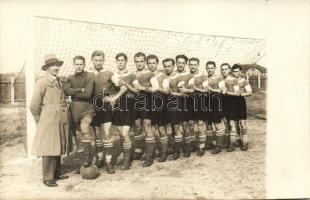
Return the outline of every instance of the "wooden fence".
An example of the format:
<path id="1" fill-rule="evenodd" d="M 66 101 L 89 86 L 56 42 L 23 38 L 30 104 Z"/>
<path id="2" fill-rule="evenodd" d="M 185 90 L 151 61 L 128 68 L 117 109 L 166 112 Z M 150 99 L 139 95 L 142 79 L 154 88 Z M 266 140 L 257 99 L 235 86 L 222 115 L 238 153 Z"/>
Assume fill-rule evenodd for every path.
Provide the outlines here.
<path id="1" fill-rule="evenodd" d="M 3 103 L 9 103 L 13 104 L 16 102 L 22 102 L 26 101 L 26 88 L 25 81 L 15 81 L 14 77 L 12 77 L 10 81 L 6 81 L 4 80 L 0 81 L 0 102 Z"/>

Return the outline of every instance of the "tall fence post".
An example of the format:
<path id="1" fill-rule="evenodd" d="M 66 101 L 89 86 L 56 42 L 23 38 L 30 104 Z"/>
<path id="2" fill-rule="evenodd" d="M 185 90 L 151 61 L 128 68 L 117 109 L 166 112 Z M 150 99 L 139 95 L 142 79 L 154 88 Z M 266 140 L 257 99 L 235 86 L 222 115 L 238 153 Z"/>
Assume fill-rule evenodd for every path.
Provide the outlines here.
<path id="1" fill-rule="evenodd" d="M 261 77 L 259 73 L 258 75 L 258 89 L 262 88 L 261 87 Z"/>
<path id="2" fill-rule="evenodd" d="M 15 97 L 14 82 L 14 77 L 11 77 L 11 104 L 14 104 L 15 102 Z"/>

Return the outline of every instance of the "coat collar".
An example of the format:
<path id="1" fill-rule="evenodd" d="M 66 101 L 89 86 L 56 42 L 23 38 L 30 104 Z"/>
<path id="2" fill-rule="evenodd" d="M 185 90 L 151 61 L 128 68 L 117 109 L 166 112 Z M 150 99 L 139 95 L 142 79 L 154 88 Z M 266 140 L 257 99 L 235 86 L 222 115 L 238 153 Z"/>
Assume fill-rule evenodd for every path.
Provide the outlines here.
<path id="1" fill-rule="evenodd" d="M 59 81 L 58 83 L 58 78 L 49 74 L 47 74 L 46 77 L 49 83 L 49 84 L 54 85 L 58 88 L 60 88 Z"/>
<path id="2" fill-rule="evenodd" d="M 48 76 L 46 76 L 49 82 L 52 83 L 57 80 L 57 77 L 53 76 L 49 74 L 46 75 Z"/>

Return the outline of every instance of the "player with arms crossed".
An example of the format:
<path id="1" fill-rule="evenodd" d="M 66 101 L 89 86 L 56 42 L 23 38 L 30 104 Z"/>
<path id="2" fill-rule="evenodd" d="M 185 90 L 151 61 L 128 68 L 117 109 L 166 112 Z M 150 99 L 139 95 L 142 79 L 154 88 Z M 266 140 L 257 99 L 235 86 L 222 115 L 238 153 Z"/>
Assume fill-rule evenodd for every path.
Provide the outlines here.
<path id="1" fill-rule="evenodd" d="M 64 88 L 66 95 L 71 96 L 72 102 L 70 108 L 71 116 L 76 127 L 80 129 L 82 133 L 82 142 L 84 149 L 84 164 L 83 162 L 84 167 L 90 166 L 92 162 L 91 147 L 91 142 L 94 137 L 91 133 L 90 129 L 90 125 L 92 121 L 94 113 L 92 102 L 92 96 L 94 85 L 93 75 L 85 71 L 84 72 L 85 62 L 85 57 L 77 55 L 73 59 L 73 65 L 75 70 L 75 74 L 68 77 L 67 81 Z"/>
<path id="2" fill-rule="evenodd" d="M 246 102 L 244 97 L 251 96 L 252 94 L 252 90 L 250 85 L 248 81 L 242 77 L 241 76 L 242 67 L 238 64 L 234 64 L 232 67 L 232 72 L 233 76 L 237 79 L 238 86 L 240 91 L 238 107 L 238 121 L 239 127 L 236 131 L 240 131 L 241 141 L 241 150 L 243 151 L 247 151 L 248 149 L 248 138 L 246 121 L 247 117 L 247 111 Z"/>

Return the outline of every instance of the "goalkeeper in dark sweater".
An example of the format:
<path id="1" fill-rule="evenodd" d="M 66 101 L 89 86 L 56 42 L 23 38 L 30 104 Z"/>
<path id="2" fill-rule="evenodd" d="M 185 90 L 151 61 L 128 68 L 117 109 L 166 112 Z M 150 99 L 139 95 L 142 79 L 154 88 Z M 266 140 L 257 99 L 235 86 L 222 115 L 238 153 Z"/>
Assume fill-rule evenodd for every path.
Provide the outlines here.
<path id="1" fill-rule="evenodd" d="M 82 142 L 84 149 L 84 154 L 85 156 L 83 165 L 86 167 L 90 165 L 92 161 L 91 150 L 91 140 L 94 139 L 91 135 L 90 129 L 90 125 L 92 121 L 94 113 L 92 102 L 92 95 L 94 84 L 93 76 L 89 72 L 84 71 L 85 63 L 85 58 L 82 56 L 76 56 L 73 60 L 73 65 L 75 69 L 75 74 L 68 77 L 67 81 L 64 88 L 66 95 L 71 96 L 72 102 L 70 109 L 72 119 L 77 129 L 80 129 L 82 133 Z"/>

